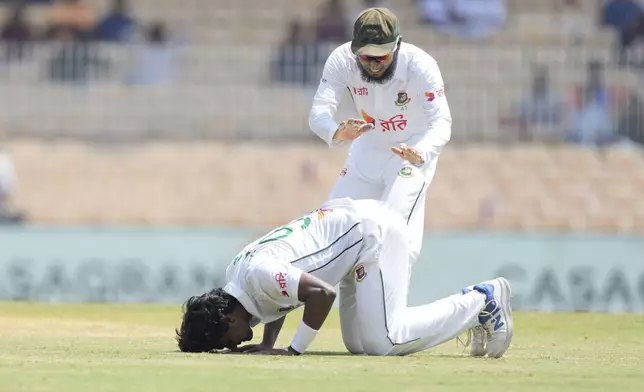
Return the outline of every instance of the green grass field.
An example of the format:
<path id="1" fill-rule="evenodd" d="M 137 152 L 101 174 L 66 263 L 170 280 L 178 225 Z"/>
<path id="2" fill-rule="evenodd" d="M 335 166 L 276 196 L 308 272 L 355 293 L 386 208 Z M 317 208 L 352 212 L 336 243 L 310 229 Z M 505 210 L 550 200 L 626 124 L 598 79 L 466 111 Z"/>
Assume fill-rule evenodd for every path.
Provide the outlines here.
<path id="1" fill-rule="evenodd" d="M 184 354 L 177 351 L 173 332 L 179 321 L 179 308 L 153 305 L 65 305 L 21 303 L 0 303 L 0 392 L 32 391 L 90 392 L 107 391 L 152 391 L 156 392 L 185 391 L 296 391 L 468 391 L 476 390 L 499 391 L 644 391 L 644 316 L 593 314 L 554 314 L 516 313 L 515 338 L 507 356 L 499 360 L 467 357 L 454 340 L 437 349 L 407 357 L 384 358 L 347 355 L 341 340 L 337 313 L 333 313 L 308 354 L 300 357 L 280 357 L 210 354 Z M 290 314 L 279 343 L 287 345 L 301 317 L 300 312 Z"/>

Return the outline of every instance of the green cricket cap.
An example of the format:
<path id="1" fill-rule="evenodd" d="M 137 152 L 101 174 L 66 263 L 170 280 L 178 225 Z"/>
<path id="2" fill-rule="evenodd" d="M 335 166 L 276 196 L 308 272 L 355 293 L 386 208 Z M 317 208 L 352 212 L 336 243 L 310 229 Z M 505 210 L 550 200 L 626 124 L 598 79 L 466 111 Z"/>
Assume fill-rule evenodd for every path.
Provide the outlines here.
<path id="1" fill-rule="evenodd" d="M 354 25 L 353 39 L 351 45 L 352 52 L 357 55 L 378 56 L 383 56 L 392 52 L 396 45 L 400 34 L 399 29 L 398 19 L 389 9 L 382 7 L 368 8 L 360 14 Z"/>

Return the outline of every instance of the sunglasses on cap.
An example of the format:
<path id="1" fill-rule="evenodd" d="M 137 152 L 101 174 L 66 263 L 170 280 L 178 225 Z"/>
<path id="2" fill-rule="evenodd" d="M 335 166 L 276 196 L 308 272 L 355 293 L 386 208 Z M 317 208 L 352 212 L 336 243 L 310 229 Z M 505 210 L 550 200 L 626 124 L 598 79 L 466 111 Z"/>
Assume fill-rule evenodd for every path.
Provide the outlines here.
<path id="1" fill-rule="evenodd" d="M 391 57 L 392 55 L 390 52 L 389 54 L 381 56 L 372 56 L 362 55 L 358 56 L 361 61 L 374 61 L 379 63 L 388 61 Z"/>

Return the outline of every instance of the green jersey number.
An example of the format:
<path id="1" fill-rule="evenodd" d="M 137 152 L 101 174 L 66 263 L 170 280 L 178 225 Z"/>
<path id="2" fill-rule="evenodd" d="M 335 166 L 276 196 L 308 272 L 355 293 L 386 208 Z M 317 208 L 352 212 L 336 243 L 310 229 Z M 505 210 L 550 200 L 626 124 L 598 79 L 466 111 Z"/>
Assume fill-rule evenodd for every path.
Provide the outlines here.
<path id="1" fill-rule="evenodd" d="M 310 225 L 311 221 L 311 217 L 304 217 L 296 220 L 288 224 L 278 228 L 274 230 L 258 241 L 258 244 L 263 244 L 274 241 L 282 239 L 287 237 L 293 233 L 293 229 L 297 224 L 299 222 L 304 222 L 300 225 L 300 229 L 304 230 Z"/>
<path id="2" fill-rule="evenodd" d="M 285 238 L 292 234 L 299 222 L 303 222 L 298 227 L 303 230 L 309 226 L 311 222 L 311 217 L 302 217 L 288 224 L 278 228 L 272 231 L 258 241 L 256 245 L 260 245 Z M 254 253 L 254 245 L 252 244 L 250 249 L 245 249 L 234 258 L 232 262 L 233 265 L 240 261 L 240 260 L 250 258 Z"/>

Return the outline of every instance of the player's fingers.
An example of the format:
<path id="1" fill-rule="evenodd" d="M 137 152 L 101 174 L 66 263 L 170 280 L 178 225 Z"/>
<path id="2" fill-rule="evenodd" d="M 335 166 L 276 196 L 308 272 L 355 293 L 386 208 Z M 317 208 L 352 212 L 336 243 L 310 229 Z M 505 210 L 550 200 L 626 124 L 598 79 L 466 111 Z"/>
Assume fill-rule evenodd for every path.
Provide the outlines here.
<path id="1" fill-rule="evenodd" d="M 402 144 L 398 146 L 403 152 L 406 156 L 413 156 L 418 155 L 417 150 L 404 144 Z"/>
<path id="2" fill-rule="evenodd" d="M 366 123 L 367 122 L 361 119 L 351 119 L 347 121 L 349 122 L 348 123 L 353 126 L 359 126 Z"/>
<path id="3" fill-rule="evenodd" d="M 405 145 L 403 149 L 413 153 L 417 153 L 417 150 L 415 148 L 408 146 Z"/>
<path id="4" fill-rule="evenodd" d="M 417 151 L 414 149 L 406 146 L 402 148 L 402 150 L 405 154 L 407 156 L 416 156 L 417 158 L 418 154 Z"/>
<path id="5" fill-rule="evenodd" d="M 237 350 L 241 352 L 250 352 L 258 350 L 258 346 L 256 345 L 244 345 L 246 346 L 239 347 Z"/>
<path id="6" fill-rule="evenodd" d="M 367 132 L 374 129 L 374 128 L 373 124 L 369 123 L 364 123 L 366 124 L 361 125 L 358 131 L 361 134 Z"/>
<path id="7" fill-rule="evenodd" d="M 396 147 L 392 147 L 391 150 L 393 152 L 402 158 L 404 158 L 404 153 L 401 149 Z"/>
<path id="8" fill-rule="evenodd" d="M 245 353 L 240 351 L 234 350 L 228 350 L 226 351 L 222 351 L 218 353 L 223 354 L 230 354 L 228 355 L 235 354 L 243 354 Z"/>

